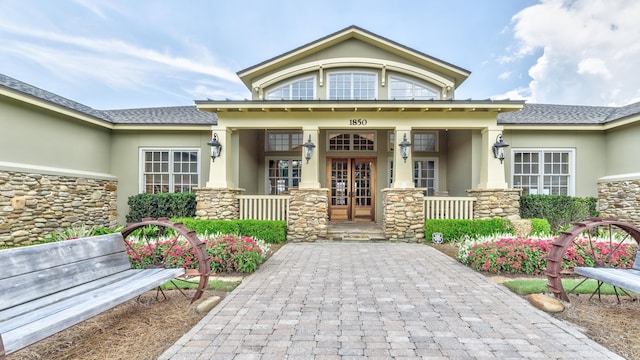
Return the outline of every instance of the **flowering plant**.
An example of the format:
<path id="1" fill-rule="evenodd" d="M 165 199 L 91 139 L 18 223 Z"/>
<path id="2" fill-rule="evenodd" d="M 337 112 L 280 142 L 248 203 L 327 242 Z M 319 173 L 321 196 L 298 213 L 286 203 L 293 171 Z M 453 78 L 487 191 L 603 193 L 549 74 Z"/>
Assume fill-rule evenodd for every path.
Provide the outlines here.
<path id="1" fill-rule="evenodd" d="M 520 273 L 536 275 L 541 274 L 546 268 L 547 258 L 554 238 L 540 238 L 532 237 L 528 238 L 503 236 L 489 239 L 469 239 L 461 244 L 457 257 L 459 261 L 470 266 L 476 270 L 494 273 Z M 572 269 L 577 266 L 609 266 L 623 268 L 628 268 L 632 266 L 637 248 L 637 244 L 611 242 L 607 240 L 583 238 L 577 238 L 567 249 L 563 260 L 562 269 L 567 270 Z"/>
<path id="2" fill-rule="evenodd" d="M 263 241 L 237 235 L 214 235 L 204 239 L 207 253 L 211 258 L 211 269 L 216 272 L 253 272 L 264 259 L 270 247 Z M 192 269 L 197 268 L 198 262 L 193 249 L 188 241 L 176 237 L 156 238 L 151 240 L 145 237 L 129 239 L 127 249 L 133 268 L 146 268 L 156 266 L 171 268 L 182 267 L 186 269 Z"/>

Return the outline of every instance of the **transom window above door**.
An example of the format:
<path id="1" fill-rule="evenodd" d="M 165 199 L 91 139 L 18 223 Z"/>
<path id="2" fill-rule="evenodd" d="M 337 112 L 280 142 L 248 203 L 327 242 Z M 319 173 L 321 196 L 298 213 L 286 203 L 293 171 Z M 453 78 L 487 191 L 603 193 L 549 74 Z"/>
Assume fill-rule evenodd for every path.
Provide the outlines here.
<path id="1" fill-rule="evenodd" d="M 425 84 L 399 77 L 393 76 L 389 76 L 389 99 L 394 100 L 436 100 L 440 98 L 438 90 L 435 89 Z"/>
<path id="2" fill-rule="evenodd" d="M 375 151 L 375 132 L 344 132 L 340 133 L 336 132 L 327 132 L 328 144 L 328 151 Z"/>
<path id="3" fill-rule="evenodd" d="M 266 100 L 314 100 L 315 84 L 315 77 L 311 76 L 306 78 L 296 80 L 280 86 L 274 89 L 267 91 L 266 96 Z"/>
<path id="4" fill-rule="evenodd" d="M 333 72 L 328 74 L 328 100 L 372 100 L 376 99 L 377 80 L 377 76 L 375 73 L 363 72 Z"/>
<path id="5" fill-rule="evenodd" d="M 268 131 L 266 137 L 266 151 L 291 151 L 300 150 L 303 142 L 302 132 L 274 132 Z"/>

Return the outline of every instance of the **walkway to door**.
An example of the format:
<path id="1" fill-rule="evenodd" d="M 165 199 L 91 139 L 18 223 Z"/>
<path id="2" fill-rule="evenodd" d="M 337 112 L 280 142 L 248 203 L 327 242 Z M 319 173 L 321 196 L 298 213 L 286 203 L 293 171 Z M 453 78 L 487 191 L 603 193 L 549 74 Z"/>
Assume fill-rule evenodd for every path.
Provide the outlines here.
<path id="1" fill-rule="evenodd" d="M 352 358 L 387 359 L 435 358 L 502 359 L 506 358 L 623 359 L 590 339 L 574 328 L 536 309 L 520 297 L 428 246 L 417 244 L 387 243 L 347 243 L 319 242 L 287 244 L 256 272 L 248 277 L 198 324 L 159 358 L 166 359 L 330 359 Z"/>

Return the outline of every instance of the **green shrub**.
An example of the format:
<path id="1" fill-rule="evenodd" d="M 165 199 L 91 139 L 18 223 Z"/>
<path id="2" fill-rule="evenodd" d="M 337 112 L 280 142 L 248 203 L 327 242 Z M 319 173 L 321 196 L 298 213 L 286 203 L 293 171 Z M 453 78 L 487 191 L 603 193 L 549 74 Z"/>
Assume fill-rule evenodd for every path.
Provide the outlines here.
<path id="1" fill-rule="evenodd" d="M 585 220 L 589 218 L 598 216 L 597 207 L 597 199 L 589 197 L 584 198 L 559 195 L 524 195 L 520 197 L 520 214 L 522 218 L 534 218 L 547 219 L 551 227 L 551 231 L 556 232 L 567 227 L 573 222 Z"/>
<path id="2" fill-rule="evenodd" d="M 425 241 L 431 241 L 432 234 L 437 232 L 442 233 L 445 241 L 455 241 L 463 239 L 466 236 L 486 236 L 494 234 L 512 234 L 513 230 L 510 221 L 505 219 L 496 218 L 492 219 L 473 220 L 457 219 L 433 219 L 425 221 Z"/>
<path id="3" fill-rule="evenodd" d="M 195 194 L 191 193 L 161 193 L 159 194 L 138 194 L 128 198 L 129 212 L 126 217 L 127 222 L 139 222 L 144 218 L 158 218 L 165 217 L 169 218 L 180 217 L 191 217 L 195 216 L 196 200 Z"/>
<path id="4" fill-rule="evenodd" d="M 200 235 L 229 234 L 240 234 L 240 228 L 237 222 L 232 220 L 199 220 L 192 218 L 175 218 L 171 221 L 183 223 L 187 229 L 194 231 Z"/>
<path id="5" fill-rule="evenodd" d="M 190 230 L 194 231 L 198 234 L 237 234 L 250 237 L 256 239 L 260 239 L 272 244 L 281 243 L 286 241 L 286 221 L 262 220 L 198 220 L 191 218 L 177 218 L 172 220 L 176 222 L 181 222 Z"/>
<path id="6" fill-rule="evenodd" d="M 273 244 L 282 243 L 286 241 L 286 221 L 256 220 L 237 220 L 240 230 L 241 235 L 264 240 L 265 242 Z"/>
<path id="7" fill-rule="evenodd" d="M 531 221 L 532 225 L 531 235 L 540 235 L 551 234 L 551 228 L 550 224 L 547 219 L 539 219 L 534 218 L 530 219 L 527 219 Z"/>

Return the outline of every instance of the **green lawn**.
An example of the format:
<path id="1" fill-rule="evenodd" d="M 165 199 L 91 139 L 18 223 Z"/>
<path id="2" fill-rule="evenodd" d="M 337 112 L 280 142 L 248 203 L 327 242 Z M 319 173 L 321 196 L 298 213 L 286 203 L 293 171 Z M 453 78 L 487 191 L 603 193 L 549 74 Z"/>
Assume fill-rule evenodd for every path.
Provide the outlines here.
<path id="1" fill-rule="evenodd" d="M 547 286 L 548 282 L 546 279 L 518 279 L 505 282 L 504 285 L 511 290 L 522 295 L 542 293 L 551 293 Z M 592 294 L 597 287 L 597 281 L 592 279 L 588 279 L 575 289 L 572 293 L 583 294 Z M 571 290 L 583 280 L 581 279 L 563 279 L 562 282 L 565 292 L 569 292 Z M 616 295 L 613 286 L 604 283 L 600 288 L 601 295 Z M 619 294 L 622 291 L 618 290 Z"/>

